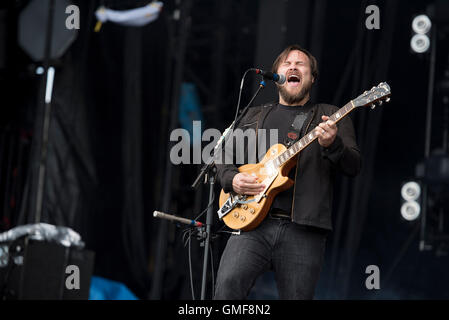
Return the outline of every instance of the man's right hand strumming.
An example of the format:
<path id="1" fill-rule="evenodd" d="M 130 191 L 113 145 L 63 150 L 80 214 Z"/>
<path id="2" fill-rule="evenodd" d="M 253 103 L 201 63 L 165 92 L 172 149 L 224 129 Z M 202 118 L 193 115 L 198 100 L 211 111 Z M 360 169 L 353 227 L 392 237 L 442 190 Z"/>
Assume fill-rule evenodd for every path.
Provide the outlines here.
<path id="1" fill-rule="evenodd" d="M 258 182 L 258 178 L 255 176 L 250 175 L 246 173 L 239 173 L 234 176 L 232 183 L 233 189 L 236 193 L 240 194 L 253 195 L 259 194 L 261 192 L 265 189 L 264 185 Z"/>

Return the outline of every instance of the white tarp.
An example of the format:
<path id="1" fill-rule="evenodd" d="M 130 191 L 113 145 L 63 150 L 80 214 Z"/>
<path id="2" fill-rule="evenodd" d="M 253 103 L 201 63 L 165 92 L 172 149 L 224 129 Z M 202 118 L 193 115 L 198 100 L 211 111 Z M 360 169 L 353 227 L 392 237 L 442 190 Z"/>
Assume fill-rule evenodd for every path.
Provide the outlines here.
<path id="1" fill-rule="evenodd" d="M 82 248 L 84 247 L 84 243 L 81 239 L 80 235 L 73 230 L 67 227 L 61 226 L 57 226 L 45 223 L 39 223 L 33 224 L 21 225 L 0 234 L 0 242 L 8 242 L 13 241 L 23 236 L 28 235 L 31 239 L 35 240 L 44 241 L 54 241 L 66 247 L 75 246 Z"/>
<path id="2" fill-rule="evenodd" d="M 135 27 L 143 26 L 157 19 L 161 10 L 163 6 L 163 2 L 155 1 L 143 7 L 127 10 L 120 10 L 122 11 L 113 10 L 103 7 L 98 8 L 95 13 L 97 18 L 99 22 L 104 23 L 110 21 L 121 25 L 128 26 L 137 26 Z"/>

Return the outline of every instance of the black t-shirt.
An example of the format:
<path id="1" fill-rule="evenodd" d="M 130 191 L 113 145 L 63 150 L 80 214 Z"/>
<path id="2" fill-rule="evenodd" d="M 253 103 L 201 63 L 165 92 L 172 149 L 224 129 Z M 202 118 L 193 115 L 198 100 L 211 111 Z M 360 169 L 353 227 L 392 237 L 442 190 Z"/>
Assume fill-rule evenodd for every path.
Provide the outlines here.
<path id="1" fill-rule="evenodd" d="M 300 138 L 300 131 L 309 115 L 309 113 L 313 106 L 313 104 L 309 102 L 302 106 L 289 106 L 278 104 L 266 117 L 261 128 L 266 129 L 266 144 L 267 148 L 263 154 L 274 144 L 281 143 L 287 146 L 288 142 L 293 142 Z M 294 187 L 293 187 L 278 194 L 274 200 L 272 208 L 280 209 L 290 214 L 292 205 Z M 271 129 L 278 129 L 278 141 L 271 141 L 269 131 Z M 295 169 L 292 169 L 289 174 L 289 177 L 294 180 L 295 173 Z"/>

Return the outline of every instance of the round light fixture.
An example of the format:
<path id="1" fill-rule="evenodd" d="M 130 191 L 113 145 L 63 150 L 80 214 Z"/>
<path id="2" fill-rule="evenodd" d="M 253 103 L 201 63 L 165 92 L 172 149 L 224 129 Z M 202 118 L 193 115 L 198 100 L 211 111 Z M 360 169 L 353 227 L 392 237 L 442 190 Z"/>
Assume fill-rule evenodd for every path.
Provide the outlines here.
<path id="1" fill-rule="evenodd" d="M 428 36 L 423 34 L 415 34 L 411 39 L 410 45 L 412 50 L 417 53 L 422 53 L 427 52 L 430 46 L 430 40 Z"/>

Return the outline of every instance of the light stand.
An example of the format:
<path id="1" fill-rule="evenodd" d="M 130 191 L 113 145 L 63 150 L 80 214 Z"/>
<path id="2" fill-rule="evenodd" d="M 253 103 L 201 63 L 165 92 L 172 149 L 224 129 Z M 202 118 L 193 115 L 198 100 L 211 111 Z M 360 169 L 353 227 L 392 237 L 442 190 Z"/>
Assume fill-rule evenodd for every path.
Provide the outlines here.
<path id="1" fill-rule="evenodd" d="M 428 96 L 427 99 L 426 122 L 425 141 L 425 148 L 424 155 L 425 161 L 429 159 L 430 154 L 432 125 L 432 114 L 434 91 L 434 85 L 436 62 L 436 55 L 437 29 L 435 25 L 432 30 L 432 40 L 430 61 L 429 68 Z M 427 226 L 428 200 L 428 187 L 427 183 L 423 185 L 422 202 L 421 227 L 420 232 L 420 240 L 419 245 L 420 251 L 430 250 L 432 247 L 427 242 L 427 236 L 426 232 Z"/>
<path id="2" fill-rule="evenodd" d="M 46 81 L 44 105 L 44 113 L 42 133 L 42 144 L 41 148 L 39 168 L 37 189 L 35 213 L 34 223 L 39 223 L 41 220 L 43 205 L 43 196 L 45 184 L 45 178 L 47 163 L 48 143 L 50 122 L 52 107 L 51 98 L 53 86 L 54 69 L 50 67 L 50 63 L 52 48 L 53 22 L 55 7 L 55 0 L 50 0 L 45 42 L 44 67 L 45 71 L 43 81 Z"/>

